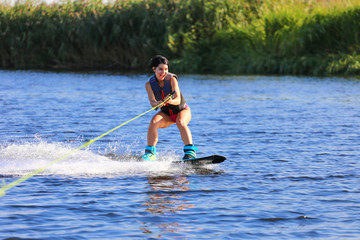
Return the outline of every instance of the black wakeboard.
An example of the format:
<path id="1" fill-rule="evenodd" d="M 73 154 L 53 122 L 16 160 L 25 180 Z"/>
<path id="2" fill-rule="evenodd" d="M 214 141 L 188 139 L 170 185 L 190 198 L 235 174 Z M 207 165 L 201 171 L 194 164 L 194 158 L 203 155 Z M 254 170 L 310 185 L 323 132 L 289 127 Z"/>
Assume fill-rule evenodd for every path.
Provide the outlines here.
<path id="1" fill-rule="evenodd" d="M 213 164 L 217 164 L 222 162 L 226 160 L 226 157 L 218 155 L 213 155 L 205 157 L 204 157 L 192 159 L 185 159 L 172 162 L 178 164 L 183 163 L 195 165 L 200 165 Z"/>

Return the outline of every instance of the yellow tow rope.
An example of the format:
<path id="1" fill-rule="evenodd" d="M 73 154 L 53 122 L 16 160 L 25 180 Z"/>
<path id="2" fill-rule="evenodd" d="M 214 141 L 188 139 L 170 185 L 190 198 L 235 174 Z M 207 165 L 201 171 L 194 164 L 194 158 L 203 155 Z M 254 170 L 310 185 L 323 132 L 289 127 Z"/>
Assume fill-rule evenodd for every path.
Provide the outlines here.
<path id="1" fill-rule="evenodd" d="M 132 121 L 144 115 L 153 110 L 156 110 L 164 105 L 175 93 L 175 91 L 174 90 L 168 97 L 164 99 L 162 103 L 137 116 L 123 123 L 103 134 L 91 140 L 90 140 L 81 146 L 67 154 L 63 155 L 63 156 L 32 172 L 23 177 L 12 182 L 8 184 L 6 184 L 3 180 L 3 185 L 0 190 L 0 196 L 1 196 L 5 195 L 6 191 L 21 183 L 26 180 L 39 173 L 43 171 L 47 168 L 60 161 L 70 156 L 80 150 L 88 146 L 98 140 L 114 131 Z"/>

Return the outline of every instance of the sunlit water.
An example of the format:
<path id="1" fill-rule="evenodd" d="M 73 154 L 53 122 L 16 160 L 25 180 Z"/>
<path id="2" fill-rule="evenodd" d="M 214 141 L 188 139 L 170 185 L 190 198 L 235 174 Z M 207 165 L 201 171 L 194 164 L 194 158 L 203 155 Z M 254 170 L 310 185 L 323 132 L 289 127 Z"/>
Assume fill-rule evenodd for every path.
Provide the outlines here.
<path id="1" fill-rule="evenodd" d="M 21 239 L 356 239 L 360 238 L 360 149 L 360 83 L 358 79 L 294 77 L 238 76 L 180 76 L 180 87 L 192 111 L 192 120 L 190 126 L 199 156 L 218 154 L 228 157 L 224 163 L 208 167 L 174 166 L 171 162 L 182 157 L 183 144 L 175 125 L 159 131 L 160 137 L 158 148 L 160 159 L 154 163 L 137 162 L 135 156 L 141 154 L 145 146 L 148 122 L 155 112 L 149 113 L 127 124 L 89 146 L 52 165 L 47 164 L 65 155 L 94 138 L 150 109 L 144 86 L 148 76 L 140 75 L 56 73 L 22 71 L 0 71 L 0 169 L 1 185 L 10 183 L 37 169 L 47 166 L 43 171 L 10 189 L 0 199 L 0 239 L 15 237 Z"/>

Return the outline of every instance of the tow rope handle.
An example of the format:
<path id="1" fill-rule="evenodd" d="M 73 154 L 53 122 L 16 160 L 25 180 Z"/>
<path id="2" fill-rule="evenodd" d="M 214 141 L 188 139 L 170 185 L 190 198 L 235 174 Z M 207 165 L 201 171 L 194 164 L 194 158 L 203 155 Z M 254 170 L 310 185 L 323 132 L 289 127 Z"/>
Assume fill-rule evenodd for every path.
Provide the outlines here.
<path id="1" fill-rule="evenodd" d="M 155 107 L 154 106 L 154 110 L 158 110 L 160 108 L 165 104 L 166 104 L 166 102 L 172 98 L 174 94 L 175 96 L 176 92 L 177 91 L 173 91 L 170 95 L 163 100 L 163 102 Z"/>

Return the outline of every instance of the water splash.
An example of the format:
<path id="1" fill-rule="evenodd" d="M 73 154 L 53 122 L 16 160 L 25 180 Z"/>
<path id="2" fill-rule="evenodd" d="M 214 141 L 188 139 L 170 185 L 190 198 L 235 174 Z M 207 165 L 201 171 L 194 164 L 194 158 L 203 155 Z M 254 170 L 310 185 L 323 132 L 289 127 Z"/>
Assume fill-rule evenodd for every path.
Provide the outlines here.
<path id="1" fill-rule="evenodd" d="M 128 154 L 118 155 L 108 152 L 107 154 L 95 153 L 89 149 L 85 149 L 75 153 L 63 160 L 55 164 L 50 166 L 40 173 L 40 175 L 58 175 L 81 176 L 102 176 L 109 177 L 123 175 L 130 175 L 149 174 L 156 175 L 176 173 L 180 173 L 189 167 L 181 166 L 176 166 L 171 162 L 180 158 L 172 152 L 168 152 L 160 153 L 159 157 L 159 161 L 153 162 L 144 162 L 138 161 L 136 156 Z M 4 146 L 0 146 L 0 175 L 5 176 L 23 176 L 33 171 L 45 166 L 54 160 L 75 150 L 70 144 L 60 143 L 49 143 L 42 141 L 36 142 L 17 143 Z M 109 149 L 116 149 L 116 147 L 109 146 Z"/>

